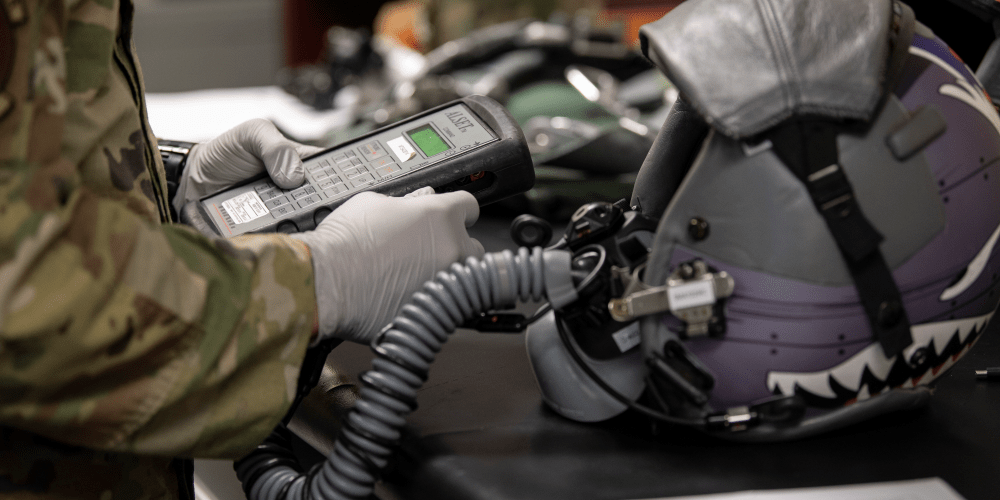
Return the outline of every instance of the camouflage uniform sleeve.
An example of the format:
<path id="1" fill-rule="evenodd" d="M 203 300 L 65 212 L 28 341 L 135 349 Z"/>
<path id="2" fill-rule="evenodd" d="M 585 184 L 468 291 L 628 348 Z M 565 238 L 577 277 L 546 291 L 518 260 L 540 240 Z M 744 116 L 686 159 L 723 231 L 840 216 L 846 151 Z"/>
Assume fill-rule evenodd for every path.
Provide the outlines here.
<path id="1" fill-rule="evenodd" d="M 97 100 L 110 98 L 116 86 L 105 82 L 121 78 L 112 55 L 91 46 L 67 43 L 75 27 L 115 32 L 108 11 L 117 19 L 118 0 L 37 1 L 14 2 L 25 10 L 13 28 L 14 52 L 6 86 L 0 85 L 7 115 L 0 118 L 0 425 L 17 428 L 59 441 L 101 450 L 173 456 L 239 457 L 262 440 L 289 408 L 315 316 L 315 295 L 309 250 L 301 243 L 283 236 L 252 236 L 226 240 L 205 238 L 182 226 L 162 225 L 130 197 L 114 195 L 90 180 L 99 177 L 72 145 L 81 138 L 70 131 L 100 129 L 104 135 L 138 129 L 145 123 L 133 100 L 132 113 L 103 120 L 111 104 L 89 107 Z M 105 65 L 106 77 L 94 76 L 79 59 Z M 100 138 L 86 149 L 101 158 L 101 143 L 112 139 Z M 92 88 L 78 88 L 80 74 L 98 83 Z M 119 133 L 119 144 L 128 144 L 129 134 Z M 124 101 L 137 99 L 125 91 Z"/>

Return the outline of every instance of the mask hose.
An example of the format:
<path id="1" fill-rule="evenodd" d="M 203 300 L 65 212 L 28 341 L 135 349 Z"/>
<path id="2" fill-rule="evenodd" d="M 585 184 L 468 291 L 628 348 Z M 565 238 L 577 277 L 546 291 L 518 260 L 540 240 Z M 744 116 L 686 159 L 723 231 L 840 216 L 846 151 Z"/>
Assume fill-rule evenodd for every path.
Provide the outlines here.
<path id="1" fill-rule="evenodd" d="M 358 401 L 348 415 L 328 459 L 304 475 L 288 449 L 287 442 L 278 431 L 236 464 L 237 475 L 249 500 L 366 500 L 372 492 L 378 473 L 386 464 L 399 440 L 406 416 L 416 408 L 416 394 L 426 379 L 436 353 L 460 325 L 484 312 L 514 305 L 518 299 L 525 302 L 541 300 L 545 294 L 545 264 L 547 255 L 539 246 L 529 250 L 523 247 L 515 254 L 509 250 L 486 254 L 482 260 L 469 257 L 464 265 L 456 263 L 424 284 L 389 326 L 371 344 L 376 354 L 372 369 L 361 376 L 362 385 Z"/>

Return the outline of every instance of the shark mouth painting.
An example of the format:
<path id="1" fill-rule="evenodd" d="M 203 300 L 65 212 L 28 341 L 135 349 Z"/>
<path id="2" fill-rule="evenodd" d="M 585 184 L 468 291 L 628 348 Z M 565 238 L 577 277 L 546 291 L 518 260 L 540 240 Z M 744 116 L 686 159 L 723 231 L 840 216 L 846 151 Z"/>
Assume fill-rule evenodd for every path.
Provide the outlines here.
<path id="1" fill-rule="evenodd" d="M 766 386 L 776 395 L 799 395 L 811 406 L 823 408 L 833 408 L 852 404 L 895 388 L 909 388 L 927 384 L 949 368 L 969 350 L 984 330 L 994 313 L 990 313 L 983 316 L 916 325 L 911 328 L 914 343 L 900 355 L 886 359 L 880 344 L 873 343 L 844 362 L 827 370 L 808 373 L 784 372 L 769 372 Z M 914 367 L 908 362 L 920 348 L 925 348 L 922 361 Z"/>

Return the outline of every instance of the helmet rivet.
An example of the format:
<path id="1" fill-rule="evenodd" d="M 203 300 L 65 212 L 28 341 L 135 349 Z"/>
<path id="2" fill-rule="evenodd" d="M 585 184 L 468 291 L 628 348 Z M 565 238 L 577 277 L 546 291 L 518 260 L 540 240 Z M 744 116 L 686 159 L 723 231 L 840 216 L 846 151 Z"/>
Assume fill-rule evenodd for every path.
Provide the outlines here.
<path id="1" fill-rule="evenodd" d="M 679 274 L 682 279 L 688 280 L 693 279 L 695 275 L 695 271 L 694 267 L 687 263 L 685 263 L 680 265 L 679 270 Z"/>
<path id="2" fill-rule="evenodd" d="M 709 235 L 709 225 L 707 221 L 700 217 L 695 217 L 689 220 L 688 232 L 692 239 L 696 241 L 704 240 Z"/>
<path id="3" fill-rule="evenodd" d="M 880 326 L 884 328 L 890 328 L 898 323 L 902 315 L 902 308 L 898 301 L 892 300 L 888 301 L 885 301 L 880 304 L 877 316 L 877 320 Z"/>

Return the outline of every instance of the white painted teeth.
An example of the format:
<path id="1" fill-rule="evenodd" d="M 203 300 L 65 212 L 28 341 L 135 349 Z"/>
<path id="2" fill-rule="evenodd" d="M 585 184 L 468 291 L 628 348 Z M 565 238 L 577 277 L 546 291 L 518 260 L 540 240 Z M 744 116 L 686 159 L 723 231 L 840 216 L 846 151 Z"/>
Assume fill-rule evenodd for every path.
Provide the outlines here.
<path id="1" fill-rule="evenodd" d="M 787 372 L 769 372 L 767 380 L 767 386 L 772 393 L 786 395 L 792 395 L 795 391 L 796 378 L 795 374 Z"/>
<path id="2" fill-rule="evenodd" d="M 919 348 L 927 346 L 933 340 L 936 355 L 940 355 L 942 351 L 957 331 L 959 336 L 959 342 L 964 344 L 972 331 L 980 331 L 988 322 L 993 313 L 982 316 L 934 323 L 917 325 L 910 328 L 915 342 L 904 351 L 904 356 L 908 358 Z"/>
<path id="3" fill-rule="evenodd" d="M 814 394 L 827 398 L 834 398 L 837 396 L 831 388 L 828 379 L 831 373 L 824 371 L 825 372 L 805 373 L 785 373 L 771 372 L 768 376 L 768 387 L 773 393 L 776 387 L 779 388 L 781 393 L 788 395 L 794 394 L 796 387 L 806 390 Z"/>
<path id="4" fill-rule="evenodd" d="M 767 386 L 771 392 L 789 395 L 795 394 L 796 388 L 826 399 L 836 399 L 837 395 L 830 385 L 831 378 L 845 388 L 857 393 L 856 400 L 862 400 L 871 397 L 868 385 L 862 385 L 862 377 L 866 369 L 883 383 L 887 378 L 897 358 L 886 358 L 879 343 L 873 343 L 844 362 L 830 369 L 812 373 L 788 372 L 769 372 L 767 379 Z M 904 359 L 908 359 L 919 348 L 928 346 L 933 341 L 936 356 L 940 356 L 957 331 L 959 341 L 963 346 L 973 331 L 982 332 L 994 314 L 992 312 L 983 316 L 916 325 L 911 328 L 914 343 L 903 352 Z M 903 383 L 903 387 L 910 387 L 927 384 L 952 365 L 956 361 L 954 356 L 949 356 L 942 366 L 923 375 L 916 382 L 910 379 Z"/>
<path id="5" fill-rule="evenodd" d="M 866 399 L 870 397 L 869 391 L 867 385 L 864 385 L 864 387 L 863 385 L 858 393 L 857 398 L 859 400 Z"/>

